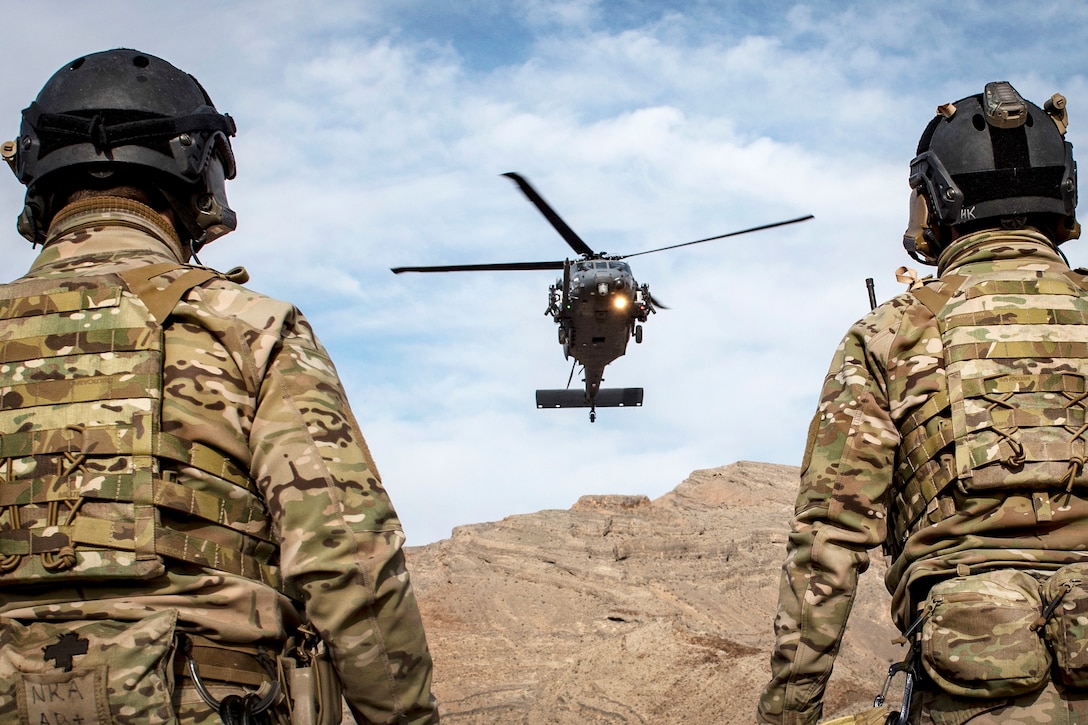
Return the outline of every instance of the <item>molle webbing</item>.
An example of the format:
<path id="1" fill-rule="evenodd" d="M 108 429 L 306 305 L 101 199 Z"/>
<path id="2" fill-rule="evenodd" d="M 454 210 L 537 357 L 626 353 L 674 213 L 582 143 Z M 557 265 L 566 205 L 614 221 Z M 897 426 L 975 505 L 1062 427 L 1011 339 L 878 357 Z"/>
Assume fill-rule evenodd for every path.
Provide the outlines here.
<path id="1" fill-rule="evenodd" d="M 0 289 L 0 432 L 0 467 L 0 582 L 88 581 L 161 575 L 164 556 L 254 579 L 279 588 L 276 552 L 265 507 L 246 471 L 213 448 L 161 432 L 163 322 L 186 291 L 216 276 L 213 271 L 165 263 L 111 277 L 26 280 Z M 177 470 L 192 467 L 204 473 L 201 488 L 179 484 Z"/>
<path id="2" fill-rule="evenodd" d="M 903 483 L 895 489 L 895 503 L 892 510 L 909 513 L 893 520 L 893 533 L 896 541 L 902 541 L 905 534 L 915 525 L 922 514 L 928 514 L 930 522 L 938 520 L 953 511 L 949 501 L 938 496 L 957 476 L 950 456 L 941 455 L 954 441 L 951 423 L 947 418 L 948 398 L 946 392 L 942 390 L 931 397 L 908 418 L 902 430 L 902 440 L 897 459 L 896 480 Z"/>
<path id="3" fill-rule="evenodd" d="M 1088 383 L 1084 372 L 1088 365 L 1088 344 L 1081 340 L 1088 321 L 1088 295 L 1079 276 L 1048 274 L 1026 279 L 1022 270 L 977 273 L 919 289 L 915 296 L 935 314 L 941 336 L 946 383 L 900 425 L 903 442 L 897 462 L 897 502 L 906 513 L 896 525 L 895 538 L 901 540 L 925 521 L 936 522 L 952 514 L 955 509 L 945 491 L 954 482 L 964 494 L 988 495 L 1000 492 L 1054 492 L 1088 485 Z"/>

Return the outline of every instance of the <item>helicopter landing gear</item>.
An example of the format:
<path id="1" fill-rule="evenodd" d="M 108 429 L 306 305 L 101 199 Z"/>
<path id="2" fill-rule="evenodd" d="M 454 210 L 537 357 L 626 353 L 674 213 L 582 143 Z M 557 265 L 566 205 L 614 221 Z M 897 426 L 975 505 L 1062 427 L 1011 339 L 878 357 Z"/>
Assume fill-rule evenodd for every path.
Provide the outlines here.
<path id="1" fill-rule="evenodd" d="M 643 339 L 643 329 L 641 325 L 635 325 L 634 332 L 634 336 L 636 344 L 641 344 Z"/>
<path id="2" fill-rule="evenodd" d="M 591 423 L 595 422 L 596 418 L 596 414 L 595 409 L 591 409 L 591 411 L 589 415 L 589 418 Z"/>

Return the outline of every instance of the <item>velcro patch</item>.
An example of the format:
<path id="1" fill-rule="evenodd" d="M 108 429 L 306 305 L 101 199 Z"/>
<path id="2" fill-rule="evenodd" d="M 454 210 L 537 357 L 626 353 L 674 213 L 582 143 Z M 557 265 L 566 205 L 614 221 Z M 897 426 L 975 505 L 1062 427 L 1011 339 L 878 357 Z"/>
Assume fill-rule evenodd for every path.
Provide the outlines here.
<path id="1" fill-rule="evenodd" d="M 54 725 L 105 725 L 111 722 L 105 692 L 105 666 L 68 671 L 37 673 L 16 672 L 16 693 L 21 722 Z"/>

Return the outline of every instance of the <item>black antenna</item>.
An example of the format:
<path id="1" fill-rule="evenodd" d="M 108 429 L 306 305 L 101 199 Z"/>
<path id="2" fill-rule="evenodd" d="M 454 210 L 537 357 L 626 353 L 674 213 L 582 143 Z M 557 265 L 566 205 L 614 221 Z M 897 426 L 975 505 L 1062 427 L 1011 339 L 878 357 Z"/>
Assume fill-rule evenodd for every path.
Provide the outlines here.
<path id="1" fill-rule="evenodd" d="M 870 277 L 865 280 L 868 293 L 871 311 L 875 309 L 877 305 L 875 291 L 874 279 Z"/>

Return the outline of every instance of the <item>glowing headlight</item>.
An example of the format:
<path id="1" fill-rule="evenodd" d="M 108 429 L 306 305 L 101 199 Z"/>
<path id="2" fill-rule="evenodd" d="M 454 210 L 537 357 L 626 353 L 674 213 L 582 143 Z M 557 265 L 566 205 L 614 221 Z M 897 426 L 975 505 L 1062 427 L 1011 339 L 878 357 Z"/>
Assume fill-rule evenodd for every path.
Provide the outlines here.
<path id="1" fill-rule="evenodd" d="M 621 295 L 616 295 L 613 300 L 613 306 L 617 309 L 621 310 L 625 308 L 628 304 L 629 300 L 625 296 Z"/>

